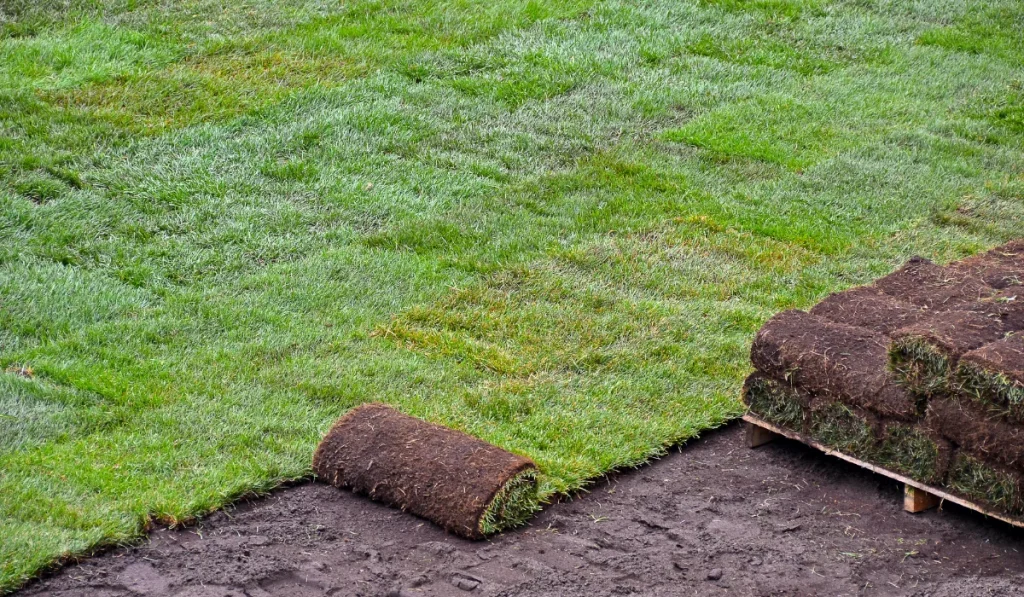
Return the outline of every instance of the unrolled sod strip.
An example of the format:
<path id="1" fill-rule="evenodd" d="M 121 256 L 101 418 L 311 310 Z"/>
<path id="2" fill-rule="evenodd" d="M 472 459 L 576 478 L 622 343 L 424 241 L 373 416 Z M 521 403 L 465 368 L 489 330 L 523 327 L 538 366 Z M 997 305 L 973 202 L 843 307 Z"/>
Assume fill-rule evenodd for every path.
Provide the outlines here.
<path id="1" fill-rule="evenodd" d="M 340 488 L 347 488 L 376 500 L 408 511 L 431 521 L 451 532 L 470 539 L 477 539 L 524 523 L 539 509 L 536 483 L 537 467 L 530 459 L 511 453 L 466 434 L 405 415 L 385 405 L 369 404 L 355 408 L 335 423 L 314 453 L 313 468 L 317 476 Z"/>

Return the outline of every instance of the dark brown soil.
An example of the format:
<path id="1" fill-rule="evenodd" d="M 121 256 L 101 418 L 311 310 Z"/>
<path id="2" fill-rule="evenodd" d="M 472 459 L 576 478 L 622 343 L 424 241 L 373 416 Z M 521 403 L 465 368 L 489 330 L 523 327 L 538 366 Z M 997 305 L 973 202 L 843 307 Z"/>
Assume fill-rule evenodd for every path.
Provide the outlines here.
<path id="1" fill-rule="evenodd" d="M 963 450 L 984 461 L 996 462 L 1024 473 L 1024 427 L 1008 423 L 1002 417 L 993 416 L 970 401 L 944 398 L 933 398 L 929 403 L 925 422 L 925 426 L 952 441 Z"/>
<path id="2" fill-rule="evenodd" d="M 383 404 L 367 404 L 352 409 L 331 428 L 314 454 L 313 469 L 318 477 L 338 487 L 348 489 L 377 501 L 406 510 L 440 525 L 449 531 L 470 539 L 483 539 L 484 535 L 481 525 L 485 512 L 497 494 L 513 477 L 536 467 L 530 459 L 511 453 L 461 432 L 414 418 Z"/>
<path id="3" fill-rule="evenodd" d="M 25 589 L 24 595 L 116 597 L 143 596 L 209 597 L 450 596 L 739 595 L 905 595 L 941 597 L 1019 595 L 1024 578 L 1023 532 L 951 505 L 918 515 L 903 513 L 900 485 L 785 439 L 751 450 L 743 445 L 743 426 L 735 423 L 638 470 L 612 476 L 574 500 L 550 506 L 527 527 L 480 543 L 458 539 L 425 521 L 324 484 L 304 484 L 211 516 L 193 529 L 156 531 L 144 545 L 112 551 L 67 568 Z"/>
<path id="4" fill-rule="evenodd" d="M 1015 285 L 1004 289 L 991 297 L 985 299 L 972 309 L 998 319 L 1003 323 L 1007 331 L 1013 331 L 1024 330 L 1024 286 Z"/>
<path id="5" fill-rule="evenodd" d="M 946 311 L 977 303 L 978 301 L 995 293 L 995 289 L 963 269 L 940 266 L 924 258 L 914 257 L 898 270 L 877 280 L 873 285 L 884 293 L 910 303 L 936 311 Z"/>
<path id="6" fill-rule="evenodd" d="M 930 311 L 881 292 L 878 288 L 869 285 L 854 288 L 841 292 L 831 294 L 811 309 L 810 314 L 838 323 L 865 328 L 877 333 L 888 335 L 898 329 L 918 322 L 930 316 Z"/>
<path id="7" fill-rule="evenodd" d="M 893 381 L 887 368 L 889 338 L 862 328 L 831 322 L 807 313 L 793 310 L 780 313 L 767 322 L 756 335 L 751 348 L 751 362 L 758 371 L 778 380 L 785 380 L 810 393 L 868 409 L 883 416 L 911 420 L 919 415 L 917 400 Z"/>

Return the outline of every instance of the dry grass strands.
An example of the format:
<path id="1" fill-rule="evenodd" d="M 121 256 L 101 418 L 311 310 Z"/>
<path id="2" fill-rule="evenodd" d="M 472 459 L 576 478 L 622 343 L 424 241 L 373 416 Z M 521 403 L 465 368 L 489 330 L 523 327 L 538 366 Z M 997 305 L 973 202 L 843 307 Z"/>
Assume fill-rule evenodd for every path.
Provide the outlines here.
<path id="1" fill-rule="evenodd" d="M 955 269 L 975 278 L 980 279 L 993 288 L 1001 289 L 1013 286 L 1024 285 L 1024 238 L 1002 245 L 985 253 L 966 259 L 950 266 Z"/>
<path id="2" fill-rule="evenodd" d="M 481 539 L 493 533 L 522 524 L 538 509 L 536 486 L 537 468 L 532 461 L 455 430 L 425 422 L 380 404 L 369 404 L 355 408 L 335 423 L 316 450 L 312 466 L 319 477 L 338 487 L 347 488 L 376 500 L 408 511 L 436 523 L 452 533 L 471 539 Z"/>

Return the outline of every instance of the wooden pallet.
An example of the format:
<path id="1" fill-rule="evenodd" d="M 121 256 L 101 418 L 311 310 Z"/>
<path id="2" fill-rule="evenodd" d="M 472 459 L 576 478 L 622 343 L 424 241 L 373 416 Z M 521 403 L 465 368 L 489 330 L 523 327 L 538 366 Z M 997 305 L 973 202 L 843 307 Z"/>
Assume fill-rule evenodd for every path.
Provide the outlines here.
<path id="1" fill-rule="evenodd" d="M 1024 528 L 1024 520 L 1018 520 L 996 512 L 991 511 L 980 505 L 937 488 L 914 480 L 889 470 L 869 463 L 835 450 L 792 431 L 775 425 L 748 413 L 742 417 L 747 423 L 747 443 L 750 448 L 755 448 L 771 441 L 780 436 L 798 441 L 821 451 L 904 484 L 904 511 L 916 513 L 941 505 L 944 501 L 948 501 L 990 517 L 994 518 L 1016 527 Z"/>

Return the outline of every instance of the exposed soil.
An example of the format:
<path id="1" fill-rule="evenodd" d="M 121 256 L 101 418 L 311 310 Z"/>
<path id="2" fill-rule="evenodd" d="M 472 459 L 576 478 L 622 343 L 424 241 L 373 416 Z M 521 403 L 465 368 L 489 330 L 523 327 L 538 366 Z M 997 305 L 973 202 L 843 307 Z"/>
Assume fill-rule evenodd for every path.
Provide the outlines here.
<path id="1" fill-rule="evenodd" d="M 486 535 L 482 525 L 486 513 L 498 494 L 515 476 L 536 471 L 536 466 L 530 459 L 511 453 L 464 433 L 409 416 L 383 404 L 365 404 L 351 410 L 332 427 L 313 455 L 313 469 L 319 477 L 333 484 L 424 517 L 459 535 L 479 540 Z M 528 503 L 536 503 L 535 483 L 530 475 Z M 530 512 L 519 508 L 512 517 L 521 522 Z"/>
<path id="2" fill-rule="evenodd" d="M 895 483 L 785 439 L 752 450 L 744 447 L 743 426 L 735 423 L 638 470 L 611 476 L 574 500 L 550 506 L 528 526 L 481 543 L 459 539 L 422 520 L 325 484 L 303 484 L 213 515 L 192 529 L 156 531 L 145 545 L 112 551 L 64 569 L 24 590 L 24 595 L 239 597 L 355 595 L 379 596 L 708 595 L 859 595 L 872 594 L 950 596 L 1019 595 L 1024 579 L 1024 532 L 951 505 L 914 516 L 901 511 L 902 489 Z"/>

